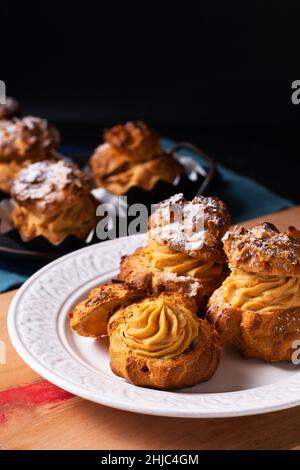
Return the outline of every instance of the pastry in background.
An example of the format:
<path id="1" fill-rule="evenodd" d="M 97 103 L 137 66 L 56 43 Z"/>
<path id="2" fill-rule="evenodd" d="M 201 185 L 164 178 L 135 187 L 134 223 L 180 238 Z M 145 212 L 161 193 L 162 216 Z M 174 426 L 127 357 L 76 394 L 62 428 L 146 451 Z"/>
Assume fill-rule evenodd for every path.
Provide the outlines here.
<path id="1" fill-rule="evenodd" d="M 20 111 L 20 105 L 18 101 L 11 97 L 7 97 L 6 99 L 6 103 L 4 104 L 0 104 L 0 120 L 8 120 L 13 118 L 19 115 Z"/>
<path id="2" fill-rule="evenodd" d="M 20 170 L 32 163 L 47 159 L 56 159 L 56 154 L 55 152 L 58 147 L 60 142 L 59 132 L 45 120 L 40 118 L 28 116 L 21 119 L 5 120 L 0 121 L 0 189 L 4 192 L 9 192 L 12 180 L 16 177 Z"/>
<path id="3" fill-rule="evenodd" d="M 231 272 L 220 288 L 214 292 L 208 303 L 207 318 L 219 332 L 223 345 L 233 345 L 239 349 L 246 358 L 258 358 L 268 361 L 290 361 L 295 348 L 293 344 L 294 340 L 300 339 L 300 232 L 291 226 L 286 233 L 281 233 L 273 224 L 263 223 L 250 229 L 238 226 L 224 236 L 224 248 L 230 264 Z"/>
<path id="4" fill-rule="evenodd" d="M 142 122 L 138 121 L 136 122 L 128 122 L 123 125 L 117 125 L 105 131 L 103 135 L 104 143 L 97 148 L 91 158 L 89 163 L 93 178 L 97 187 L 102 187 L 116 195 L 124 195 L 132 186 L 137 186 L 147 191 L 151 190 L 159 180 L 172 184 L 176 178 L 183 173 L 183 167 L 173 156 L 163 151 L 161 147 L 158 135 Z"/>
<path id="5" fill-rule="evenodd" d="M 230 217 L 226 205 L 220 200 L 216 198 L 200 196 L 190 201 L 185 200 L 182 194 L 178 194 L 157 205 L 155 213 L 150 217 L 148 235 L 147 246 L 139 248 L 132 254 L 122 258 L 119 279 L 132 284 L 139 288 L 143 287 L 156 294 L 163 291 L 174 291 L 182 292 L 196 298 L 199 306 L 203 306 L 211 294 L 222 282 L 227 273 L 227 269 L 221 239 L 230 224 Z M 174 218 L 175 210 L 180 217 Z"/>
<path id="6" fill-rule="evenodd" d="M 196 315 L 197 307 L 193 300 L 182 294 L 174 292 L 165 292 L 156 297 L 146 297 L 142 300 L 120 308 L 110 317 L 108 323 L 110 363 L 112 371 L 117 375 L 136 385 L 165 390 L 189 387 L 210 379 L 217 369 L 220 358 L 220 343 L 218 335 L 211 325 L 205 320 L 198 319 Z"/>
<path id="7" fill-rule="evenodd" d="M 61 243 L 69 234 L 84 240 L 96 224 L 96 208 L 98 204 L 92 195 L 88 177 L 74 164 L 62 160 L 58 161 L 45 161 L 34 163 L 22 170 L 12 183 L 11 194 L 16 204 L 12 214 L 13 223 L 25 240 L 30 240 L 41 235 L 54 245 Z"/>

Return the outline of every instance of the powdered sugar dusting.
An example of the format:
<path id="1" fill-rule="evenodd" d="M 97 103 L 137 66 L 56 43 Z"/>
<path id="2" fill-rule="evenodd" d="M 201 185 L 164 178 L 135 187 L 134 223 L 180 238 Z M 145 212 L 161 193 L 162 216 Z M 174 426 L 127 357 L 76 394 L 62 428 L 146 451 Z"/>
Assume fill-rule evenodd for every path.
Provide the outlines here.
<path id="1" fill-rule="evenodd" d="M 183 283 L 185 287 L 185 291 L 187 288 L 191 296 L 196 296 L 201 286 L 200 282 L 194 278 L 187 276 L 180 276 L 175 273 L 170 272 L 166 272 L 164 271 L 161 275 L 164 281 L 169 282 Z"/>
<path id="2" fill-rule="evenodd" d="M 50 126 L 47 120 L 30 116 L 19 119 L 15 118 L 11 120 L 6 120 L 0 121 L 0 158 L 5 159 L 28 158 L 33 158 L 37 160 L 41 160 L 44 158 L 49 158 L 51 153 L 59 146 L 60 137 L 58 131 L 54 127 Z"/>
<path id="3" fill-rule="evenodd" d="M 279 275 L 300 276 L 300 232 L 293 227 L 289 227 L 288 231 L 284 233 L 280 233 L 276 227 L 268 223 L 263 223 L 254 227 L 250 230 L 244 227 L 238 226 L 226 234 L 223 238 L 224 248 L 232 267 L 239 267 L 250 272 L 264 272 L 269 275 L 275 274 Z"/>
<path id="4" fill-rule="evenodd" d="M 12 196 L 19 202 L 30 200 L 40 201 L 44 204 L 50 203 L 59 199 L 62 191 L 65 188 L 71 183 L 78 188 L 82 188 L 84 179 L 86 179 L 85 175 L 81 172 L 75 164 L 61 160 L 57 162 L 45 161 L 35 163 L 22 170 L 13 183 L 12 188 Z"/>
<path id="5" fill-rule="evenodd" d="M 185 200 L 183 194 L 179 193 L 174 195 L 167 200 L 155 206 L 151 218 L 149 234 L 150 238 L 164 242 L 176 250 L 190 252 L 201 250 L 204 244 L 212 246 L 218 243 L 223 230 L 229 223 L 229 215 L 226 207 L 223 202 L 216 198 L 199 196 L 190 201 Z"/>
<path id="6" fill-rule="evenodd" d="M 298 253 L 300 249 L 300 240 L 296 238 L 293 238 L 286 233 L 279 233 L 273 229 L 269 228 L 268 224 L 262 224 L 255 227 L 251 231 L 242 227 L 236 227 L 233 231 L 229 231 L 223 238 L 223 241 L 233 248 L 237 249 L 240 253 L 238 257 L 241 260 L 252 256 L 259 253 L 266 258 L 276 257 L 288 259 L 293 264 L 297 264 L 298 260 Z"/>

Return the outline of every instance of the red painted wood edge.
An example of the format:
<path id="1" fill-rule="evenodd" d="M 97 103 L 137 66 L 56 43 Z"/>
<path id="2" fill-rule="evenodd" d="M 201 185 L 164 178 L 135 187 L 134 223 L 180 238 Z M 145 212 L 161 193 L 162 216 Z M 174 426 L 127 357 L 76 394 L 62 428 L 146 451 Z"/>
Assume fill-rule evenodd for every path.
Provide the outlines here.
<path id="1" fill-rule="evenodd" d="M 75 396 L 46 381 L 42 381 L 40 382 L 29 385 L 22 386 L 6 390 L 0 392 L 0 406 L 9 405 L 22 405 L 37 406 L 45 404 L 50 404 L 59 401 L 68 399 Z M 0 424 L 2 418 L 5 419 L 0 412 Z"/>
<path id="2" fill-rule="evenodd" d="M 4 424 L 6 422 L 6 418 L 7 419 L 5 414 L 4 413 L 0 413 L 0 425 Z"/>

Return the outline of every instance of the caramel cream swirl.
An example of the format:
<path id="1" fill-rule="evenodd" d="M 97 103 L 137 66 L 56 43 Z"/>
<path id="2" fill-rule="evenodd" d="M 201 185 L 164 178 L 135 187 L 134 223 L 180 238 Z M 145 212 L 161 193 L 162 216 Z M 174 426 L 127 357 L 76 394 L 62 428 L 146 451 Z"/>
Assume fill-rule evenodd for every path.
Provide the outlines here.
<path id="1" fill-rule="evenodd" d="M 128 347 L 134 349 L 137 354 L 147 357 L 170 359 L 178 356 L 188 349 L 198 334 L 198 326 L 196 316 L 184 306 L 163 297 L 157 298 L 147 299 L 133 306 L 132 316 L 128 319 L 123 326 L 124 339 Z"/>
<path id="2" fill-rule="evenodd" d="M 222 286 L 222 292 L 225 301 L 231 304 L 232 308 L 240 308 L 243 310 L 261 311 L 266 313 L 270 311 L 300 307 L 300 279 L 295 277 L 268 275 L 247 272 L 239 269 L 234 269 L 228 278 L 224 282 Z"/>
<path id="3" fill-rule="evenodd" d="M 204 262 L 196 258 L 190 256 L 185 253 L 176 251 L 164 245 L 161 245 L 154 240 L 148 239 L 148 244 L 144 254 L 148 257 L 149 261 L 153 268 L 177 274 L 177 275 L 195 278 L 208 278 L 218 276 L 222 273 L 223 265 L 214 261 Z"/>

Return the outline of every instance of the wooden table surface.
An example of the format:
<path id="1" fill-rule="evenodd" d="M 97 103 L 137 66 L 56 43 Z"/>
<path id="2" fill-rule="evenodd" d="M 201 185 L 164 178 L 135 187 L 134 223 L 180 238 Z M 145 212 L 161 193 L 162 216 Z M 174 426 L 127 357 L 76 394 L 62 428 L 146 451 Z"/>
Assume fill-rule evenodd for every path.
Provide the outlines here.
<path id="1" fill-rule="evenodd" d="M 195 419 L 169 418 L 141 415 L 113 409 L 86 401 L 61 390 L 44 380 L 24 363 L 13 349 L 7 333 L 6 320 L 8 307 L 15 293 L 15 291 L 0 295 L 0 340 L 6 344 L 6 364 L 0 364 L 0 449 L 143 449 L 283 449 L 300 448 L 300 407 L 279 412 L 247 417 L 215 419 Z M 300 206 L 261 218 L 277 224 L 281 230 L 290 225 L 300 226 Z M 259 219 L 245 223 L 250 227 Z"/>

